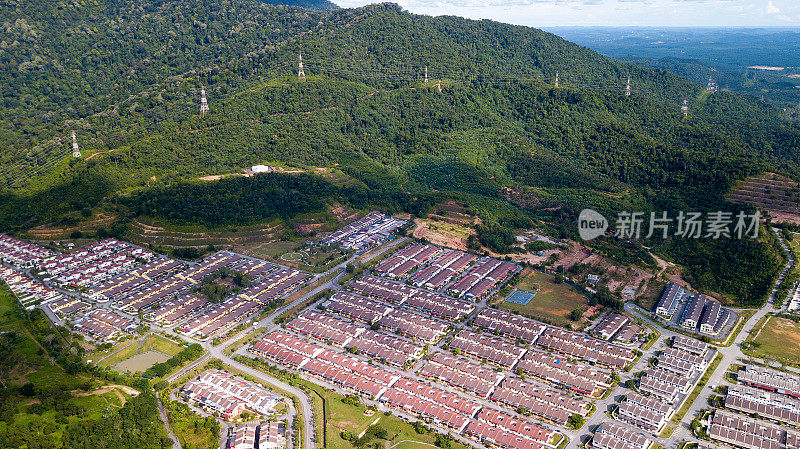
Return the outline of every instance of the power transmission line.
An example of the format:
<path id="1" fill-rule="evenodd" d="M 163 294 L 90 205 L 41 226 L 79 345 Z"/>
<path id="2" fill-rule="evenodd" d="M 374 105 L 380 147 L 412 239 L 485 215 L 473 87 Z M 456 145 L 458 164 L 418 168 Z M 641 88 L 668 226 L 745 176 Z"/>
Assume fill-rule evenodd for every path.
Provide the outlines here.
<path id="1" fill-rule="evenodd" d="M 322 74 L 328 76 L 343 78 L 376 80 L 391 82 L 406 82 L 410 83 L 421 82 L 425 85 L 432 79 L 479 83 L 498 86 L 535 82 L 545 84 L 544 78 L 537 76 L 527 77 L 502 73 L 470 73 L 470 69 L 436 68 L 432 70 L 428 65 L 389 69 L 381 66 L 380 61 L 358 59 L 347 61 L 338 60 L 306 59 L 299 52 L 297 66 L 291 60 L 273 65 L 274 75 L 284 71 L 291 71 L 290 67 L 297 67 L 297 81 L 307 80 L 306 69 L 311 75 Z M 154 127 L 167 120 L 177 122 L 194 114 L 197 110 L 195 105 L 187 101 L 174 107 L 176 103 L 166 104 L 163 109 L 153 108 L 149 109 L 149 126 Z M 559 71 L 555 71 L 554 87 L 563 87 L 586 90 L 602 90 L 613 91 L 615 87 L 622 85 L 622 79 L 618 82 L 610 81 L 606 83 L 596 82 L 590 83 L 579 79 L 569 79 L 564 86 Z M 51 167 L 64 158 L 56 153 L 53 158 L 36 167 L 33 171 L 12 178 L 10 184 L 12 185 L 26 176 L 31 176 Z M 199 91 L 200 99 L 200 116 L 204 117 L 209 110 L 209 104 L 204 87 L 201 85 Z M 629 97 L 633 93 L 644 93 L 639 86 L 634 87 L 629 75 L 624 83 L 624 95 Z M 184 99 L 197 98 L 197 89 L 191 89 Z M 434 85 L 442 92 L 441 81 Z M 148 130 L 146 124 L 143 131 Z M 682 109 L 684 116 L 687 111 Z M 130 99 L 135 103 L 136 98 Z"/>

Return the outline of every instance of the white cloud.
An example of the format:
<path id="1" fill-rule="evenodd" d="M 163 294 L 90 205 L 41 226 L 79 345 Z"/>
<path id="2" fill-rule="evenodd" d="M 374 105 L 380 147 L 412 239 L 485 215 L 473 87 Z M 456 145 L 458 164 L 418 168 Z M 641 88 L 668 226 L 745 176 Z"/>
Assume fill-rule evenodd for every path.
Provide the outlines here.
<path id="1" fill-rule="evenodd" d="M 769 14 L 775 14 L 780 12 L 780 9 L 775 6 L 774 5 L 772 1 L 768 1 L 766 8 L 766 13 Z"/>

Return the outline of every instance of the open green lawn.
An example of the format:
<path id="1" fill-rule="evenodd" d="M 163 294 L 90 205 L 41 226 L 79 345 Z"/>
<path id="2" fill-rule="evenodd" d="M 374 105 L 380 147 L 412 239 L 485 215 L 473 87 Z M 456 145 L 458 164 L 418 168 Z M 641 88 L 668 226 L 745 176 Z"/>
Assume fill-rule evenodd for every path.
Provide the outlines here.
<path id="1" fill-rule="evenodd" d="M 11 412 L 0 425 L 0 433 L 7 431 L 18 435 L 36 431 L 43 438 L 41 447 L 61 447 L 61 438 L 67 426 L 81 421 L 101 419 L 119 409 L 131 397 L 119 389 L 109 391 L 96 389 L 101 385 L 98 380 L 82 375 L 70 375 L 58 365 L 52 363 L 46 351 L 32 336 L 30 330 L 36 330 L 38 335 L 54 336 L 51 329 L 47 329 L 47 324 L 39 321 L 32 325 L 16 305 L 16 300 L 6 286 L 0 282 L 0 330 L 12 332 L 16 335 L 14 345 L 17 356 L 10 372 L 0 370 L 0 380 L 4 385 L 16 387 L 31 383 L 36 394 L 33 398 L 18 396 L 11 396 L 13 408 L 5 411 Z M 77 414 L 57 412 L 51 403 L 43 409 L 40 392 L 65 392 L 63 401 L 76 407 Z"/>
<path id="2" fill-rule="evenodd" d="M 145 342 L 140 352 L 145 352 L 153 350 L 172 356 L 176 355 L 185 348 L 184 344 L 172 340 L 157 334 L 151 334 L 146 337 Z"/>
<path id="3" fill-rule="evenodd" d="M 134 340 L 127 340 L 117 345 L 107 352 L 108 357 L 101 360 L 99 359 L 105 355 L 100 353 L 88 355 L 88 358 L 92 360 L 102 367 L 112 366 L 135 355 L 136 355 L 140 343 L 140 339 L 136 339 Z"/>
<path id="4" fill-rule="evenodd" d="M 275 258 L 289 252 L 293 251 L 301 245 L 297 242 L 289 241 L 279 240 L 276 241 L 260 245 L 251 249 L 251 252 L 256 255 L 263 255 L 271 258 Z"/>
<path id="5" fill-rule="evenodd" d="M 169 356 L 173 356 L 179 353 L 185 346 L 182 344 L 174 342 L 160 335 L 154 334 L 148 334 L 144 339 L 144 344 L 141 337 L 134 340 L 128 340 L 117 345 L 113 348 L 102 353 L 92 354 L 86 357 L 96 362 L 100 366 L 105 367 L 114 366 L 138 354 L 150 351 L 157 351 L 165 354 Z M 100 360 L 104 355 L 112 354 L 104 359 Z"/>
<path id="6" fill-rule="evenodd" d="M 342 402 L 343 396 L 310 382 L 303 380 L 296 381 L 301 384 L 308 390 L 312 390 L 319 394 L 309 393 L 313 403 L 315 416 L 322 416 L 322 400 L 320 396 L 326 401 L 326 413 L 327 449 L 352 449 L 353 445 L 348 441 L 342 439 L 340 435 L 342 431 L 345 431 L 358 434 L 365 430 L 381 414 L 377 413 L 370 417 L 364 414 L 366 409 L 364 405 L 352 406 Z M 317 426 L 317 440 L 322 442 L 322 426 Z"/>
<path id="7" fill-rule="evenodd" d="M 57 365 L 53 365 L 43 352 L 43 348 L 32 338 L 26 327 L 26 321 L 14 312 L 15 308 L 16 298 L 4 284 L 0 284 L 0 331 L 7 331 L 17 333 L 18 339 L 14 345 L 24 356 L 25 360 L 32 365 L 38 366 L 37 370 L 26 370 L 22 372 L 18 369 L 13 370 L 9 384 L 19 386 L 29 382 L 33 383 L 37 389 L 45 390 L 58 389 L 75 389 L 89 379 L 82 376 L 72 376 L 66 375 L 63 369 Z"/>
<path id="8" fill-rule="evenodd" d="M 332 449 L 353 449 L 354 447 L 352 443 L 341 438 L 339 428 L 358 434 L 367 429 L 378 418 L 377 426 L 386 430 L 395 443 L 406 441 L 397 447 L 397 449 L 407 449 L 425 447 L 429 447 L 434 444 L 435 438 L 433 433 L 418 434 L 411 424 L 393 415 L 386 416 L 382 413 L 377 413 L 369 417 L 364 416 L 362 407 L 345 406 L 336 412 L 329 412 L 327 448 Z M 455 449 L 468 449 L 468 447 L 460 443 L 453 441 L 451 447 Z M 328 400 L 329 408 L 335 401 Z"/>
<path id="9" fill-rule="evenodd" d="M 555 276 L 527 268 L 521 275 L 521 279 L 515 289 L 532 293 L 539 292 L 525 305 L 506 302 L 504 297 L 498 305 L 502 309 L 510 311 L 518 311 L 522 314 L 534 318 L 544 318 L 549 321 L 554 321 L 565 325 L 569 324 L 569 315 L 572 310 L 587 304 L 587 297 L 567 283 L 555 284 Z"/>
<path id="10" fill-rule="evenodd" d="M 328 423 L 330 432 L 330 426 L 334 427 L 337 431 L 347 430 L 355 433 L 359 433 L 367 428 L 377 417 L 382 415 L 377 413 L 371 417 L 364 414 L 366 409 L 364 406 L 354 406 L 346 404 L 341 401 L 341 396 L 336 394 L 326 394 L 321 392 L 326 399 L 327 413 Z"/>
<path id="11" fill-rule="evenodd" d="M 771 315 L 760 329 L 755 328 L 751 337 L 745 345 L 747 354 L 755 357 L 762 358 L 774 359 L 780 362 L 795 364 L 800 364 L 800 324 L 787 319 L 772 316 Z"/>

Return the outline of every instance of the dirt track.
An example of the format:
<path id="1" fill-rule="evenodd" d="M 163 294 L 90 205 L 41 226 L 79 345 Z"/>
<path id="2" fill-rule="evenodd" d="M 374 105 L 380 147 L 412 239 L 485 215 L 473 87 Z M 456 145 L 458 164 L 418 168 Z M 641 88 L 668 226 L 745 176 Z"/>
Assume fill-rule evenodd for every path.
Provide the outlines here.
<path id="1" fill-rule="evenodd" d="M 42 240 L 53 240 L 67 238 L 72 232 L 77 231 L 95 230 L 100 228 L 109 226 L 115 221 L 117 217 L 112 215 L 98 214 L 96 218 L 79 224 L 74 226 L 66 227 L 56 227 L 52 225 L 43 225 L 35 227 L 27 231 L 28 235 L 35 239 Z"/>
<path id="2" fill-rule="evenodd" d="M 116 396 L 120 399 L 120 402 L 123 406 L 127 400 L 123 394 L 119 391 L 121 390 L 131 396 L 136 396 L 140 393 L 138 391 L 132 388 L 122 385 L 109 385 L 100 388 L 96 390 L 89 392 L 81 392 L 74 394 L 79 397 L 95 395 L 100 395 L 104 394 L 108 392 L 114 392 Z"/>

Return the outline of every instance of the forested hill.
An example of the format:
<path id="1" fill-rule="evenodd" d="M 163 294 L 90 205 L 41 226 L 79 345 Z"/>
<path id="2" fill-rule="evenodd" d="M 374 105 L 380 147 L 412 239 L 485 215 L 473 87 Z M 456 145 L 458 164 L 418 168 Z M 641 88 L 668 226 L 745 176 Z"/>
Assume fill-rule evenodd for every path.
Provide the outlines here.
<path id="1" fill-rule="evenodd" d="M 328 0 L 260 0 L 266 4 L 275 5 L 295 6 L 318 11 L 326 11 L 338 9 L 338 6 L 334 3 Z"/>
<path id="2" fill-rule="evenodd" d="M 792 175 L 798 169 L 798 128 L 780 121 L 776 111 L 751 99 L 723 93 L 707 96 L 700 87 L 671 73 L 615 62 L 543 31 L 489 21 L 412 15 L 390 3 L 322 12 L 291 6 L 275 6 L 248 0 L 126 0 L 65 3 L 52 0 L 7 0 L 0 12 L 0 145 L 0 184 L 5 186 L 0 223 L 4 229 L 36 224 L 77 208 L 91 207 L 121 191 L 233 172 L 256 163 L 296 163 L 338 166 L 370 188 L 422 192 L 431 189 L 499 196 L 501 187 L 570 189 L 575 187 L 607 193 L 592 198 L 621 198 L 619 191 L 647 206 L 716 205 L 732 181 L 767 168 Z M 591 204 L 586 193 L 566 189 L 555 195 L 562 204 Z M 75 129 L 84 158 L 73 161 L 66 137 Z M 208 91 L 211 112 L 202 119 L 197 113 L 201 85 Z M 296 83 L 297 55 L 302 50 L 308 82 Z M 684 120 L 678 106 L 687 98 L 692 113 Z M 627 77 L 632 82 L 631 97 L 623 95 Z M 421 80 L 427 65 L 430 81 L 426 87 Z M 557 71 L 561 88 L 552 86 Z"/>
<path id="3" fill-rule="evenodd" d="M 142 131 L 165 121 L 180 122 L 197 109 L 199 85 L 206 85 L 212 104 L 262 80 L 295 72 L 298 52 L 304 50 L 307 73 L 362 81 L 374 86 L 402 86 L 421 78 L 426 64 L 432 79 L 446 78 L 463 83 L 494 83 L 500 86 L 523 79 L 551 82 L 559 70 L 562 85 L 583 88 L 606 88 L 621 92 L 628 74 L 632 77 L 633 92 L 657 96 L 675 107 L 697 88 L 673 75 L 616 63 L 540 30 L 485 21 L 472 21 L 451 17 L 434 18 L 409 14 L 390 4 L 322 12 L 242 0 L 173 0 L 157 2 L 134 0 L 63 3 L 52 0 L 8 0 L 0 12 L 0 88 L 2 92 L 0 142 L 5 150 L 1 158 L 0 182 L 22 175 L 18 168 L 34 169 L 63 155 L 69 128 L 78 128 L 82 145 L 88 150 L 106 150 L 146 136 Z"/>

